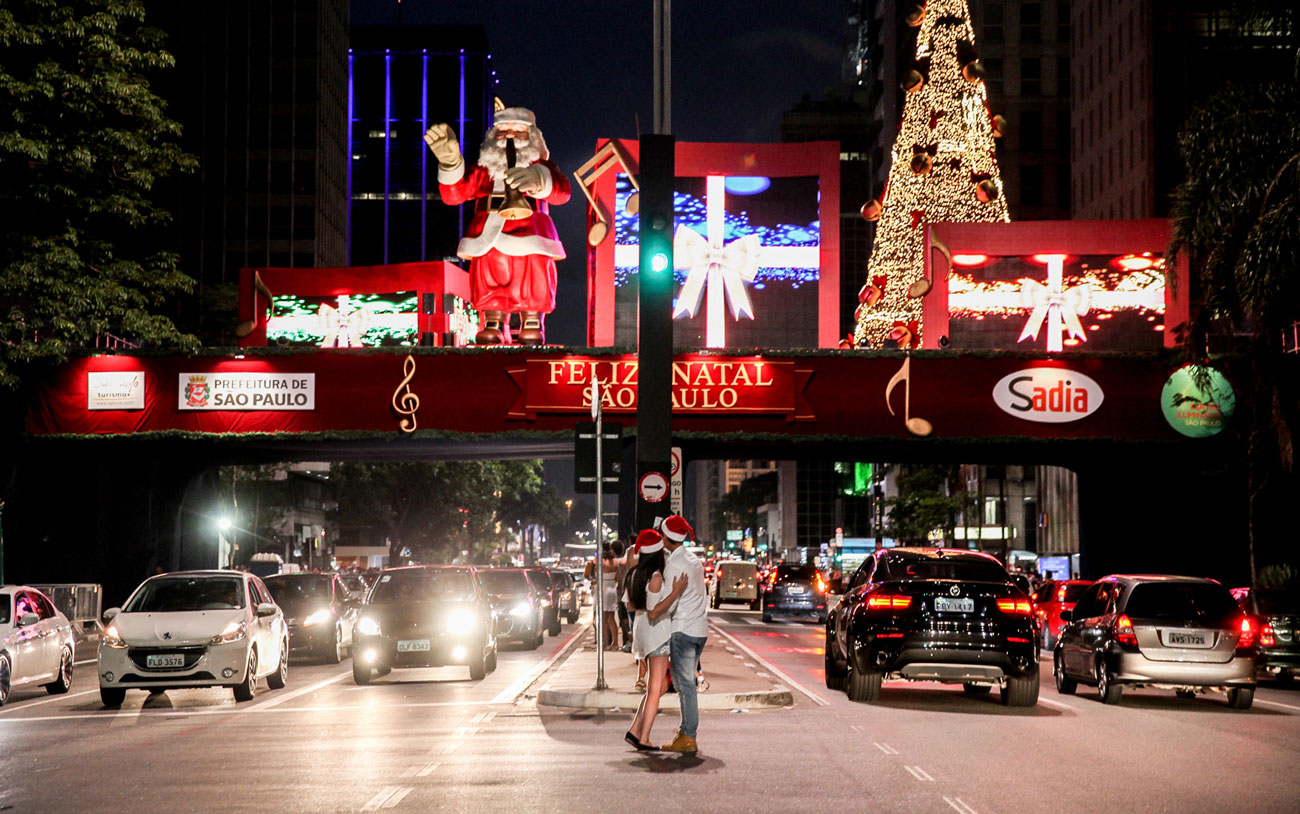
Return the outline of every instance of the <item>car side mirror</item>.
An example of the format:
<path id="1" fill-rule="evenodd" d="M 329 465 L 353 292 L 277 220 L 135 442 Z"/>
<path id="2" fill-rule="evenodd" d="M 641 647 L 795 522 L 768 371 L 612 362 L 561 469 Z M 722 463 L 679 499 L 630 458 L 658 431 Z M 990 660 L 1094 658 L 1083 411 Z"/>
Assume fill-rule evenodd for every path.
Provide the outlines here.
<path id="1" fill-rule="evenodd" d="M 256 614 L 259 618 L 263 618 L 273 616 L 277 613 L 278 609 L 276 605 L 264 602 L 257 605 L 256 610 Z"/>
<path id="2" fill-rule="evenodd" d="M 20 616 L 18 620 L 18 627 L 27 627 L 35 624 L 40 620 L 36 613 L 27 612 Z"/>
<path id="3" fill-rule="evenodd" d="M 103 612 L 103 618 L 105 622 L 111 622 L 121 611 L 121 607 L 111 607 Z"/>
<path id="4" fill-rule="evenodd" d="M 1073 621 L 1073 610 L 1062 610 L 1059 615 L 1062 621 Z"/>

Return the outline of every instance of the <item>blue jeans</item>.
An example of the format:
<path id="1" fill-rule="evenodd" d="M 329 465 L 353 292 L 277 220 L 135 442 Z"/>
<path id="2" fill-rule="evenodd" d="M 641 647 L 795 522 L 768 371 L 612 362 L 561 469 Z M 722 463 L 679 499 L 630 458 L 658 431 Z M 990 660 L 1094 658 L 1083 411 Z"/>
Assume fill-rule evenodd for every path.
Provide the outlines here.
<path id="1" fill-rule="evenodd" d="M 698 707 L 696 677 L 696 669 L 707 639 L 706 637 L 694 637 L 681 633 L 673 633 L 670 642 L 671 673 L 674 686 L 678 693 L 681 712 L 681 733 L 694 738 L 698 728 Z"/>

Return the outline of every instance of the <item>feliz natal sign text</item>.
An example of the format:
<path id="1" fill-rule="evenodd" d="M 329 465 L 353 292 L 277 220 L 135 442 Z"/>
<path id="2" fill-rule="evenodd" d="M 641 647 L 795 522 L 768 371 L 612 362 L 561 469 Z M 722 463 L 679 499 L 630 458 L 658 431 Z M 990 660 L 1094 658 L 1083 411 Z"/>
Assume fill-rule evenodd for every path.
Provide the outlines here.
<path id="1" fill-rule="evenodd" d="M 671 371 L 672 410 L 677 413 L 714 414 L 784 414 L 788 420 L 813 420 L 813 415 L 800 396 L 812 370 L 797 369 L 793 361 L 772 361 L 749 357 L 700 357 L 674 360 Z M 593 379 L 602 382 L 602 410 L 611 413 L 634 413 L 637 408 L 637 387 L 639 363 L 635 356 L 615 357 L 572 357 L 528 360 L 525 367 L 509 371 L 523 393 L 509 414 L 513 418 L 533 418 L 537 412 L 590 412 L 590 389 Z"/>

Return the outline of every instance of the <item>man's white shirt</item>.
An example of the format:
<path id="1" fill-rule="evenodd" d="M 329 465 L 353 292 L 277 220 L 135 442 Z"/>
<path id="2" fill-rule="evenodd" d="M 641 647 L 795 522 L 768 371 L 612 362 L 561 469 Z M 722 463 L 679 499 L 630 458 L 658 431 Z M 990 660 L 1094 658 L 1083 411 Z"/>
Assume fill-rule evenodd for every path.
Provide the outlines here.
<path id="1" fill-rule="evenodd" d="M 670 613 L 671 633 L 679 633 L 698 638 L 708 638 L 708 600 L 702 563 L 684 544 L 668 555 L 664 571 L 665 584 L 671 587 L 676 577 L 681 574 L 687 574 L 689 579 L 687 587 L 677 600 Z"/>

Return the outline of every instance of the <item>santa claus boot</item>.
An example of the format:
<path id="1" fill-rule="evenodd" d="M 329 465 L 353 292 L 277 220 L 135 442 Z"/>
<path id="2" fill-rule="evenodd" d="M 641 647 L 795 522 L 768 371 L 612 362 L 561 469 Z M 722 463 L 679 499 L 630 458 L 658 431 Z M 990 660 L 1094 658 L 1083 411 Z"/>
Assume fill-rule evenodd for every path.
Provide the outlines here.
<path id="1" fill-rule="evenodd" d="M 481 345 L 511 343 L 507 314 L 503 311 L 485 310 L 482 312 L 483 322 L 483 328 L 475 335 L 475 343 Z"/>
<path id="2" fill-rule="evenodd" d="M 535 311 L 520 311 L 521 323 L 518 335 L 518 340 L 521 345 L 540 345 L 545 343 L 544 330 L 544 313 Z"/>

